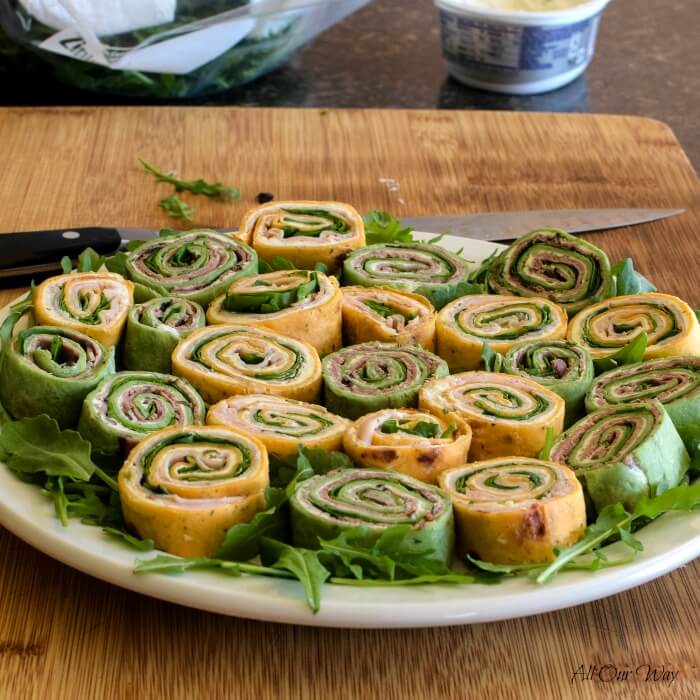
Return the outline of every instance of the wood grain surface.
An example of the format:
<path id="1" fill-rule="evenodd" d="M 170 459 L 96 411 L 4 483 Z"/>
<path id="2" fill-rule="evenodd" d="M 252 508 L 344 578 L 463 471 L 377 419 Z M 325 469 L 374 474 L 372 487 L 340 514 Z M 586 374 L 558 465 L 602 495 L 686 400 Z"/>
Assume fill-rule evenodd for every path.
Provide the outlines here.
<path id="1" fill-rule="evenodd" d="M 639 118 L 475 112 L 262 110 L 162 108 L 0 110 L 3 165 L 0 171 L 0 229 L 7 231 L 96 224 L 161 227 L 172 223 L 156 205 L 170 190 L 142 173 L 134 161 L 138 154 L 187 177 L 217 179 L 242 187 L 242 201 L 232 205 L 184 197 L 197 207 L 197 224 L 234 227 L 260 190 L 280 197 L 348 200 L 362 211 L 380 207 L 399 215 L 538 208 L 622 206 L 685 207 L 686 216 L 637 228 L 590 236 L 616 259 L 629 254 L 662 290 L 678 294 L 700 307 L 700 267 L 696 264 L 700 233 L 700 197 L 697 178 L 670 130 L 661 123 Z M 700 697 L 699 562 L 632 591 L 567 611 L 500 623 L 438 629 L 391 631 L 362 631 L 301 628 L 226 618 L 167 604 L 112 587 L 62 566 L 0 529 L 0 698 L 260 698 L 387 698 L 693 698 Z M 646 666 L 678 673 L 674 681 L 647 679 Z M 0 307 L 16 295 L 18 290 L 0 291 Z M 400 190 L 391 192 L 384 178 L 397 179 Z M 601 669 L 588 680 L 585 674 L 592 665 Z"/>

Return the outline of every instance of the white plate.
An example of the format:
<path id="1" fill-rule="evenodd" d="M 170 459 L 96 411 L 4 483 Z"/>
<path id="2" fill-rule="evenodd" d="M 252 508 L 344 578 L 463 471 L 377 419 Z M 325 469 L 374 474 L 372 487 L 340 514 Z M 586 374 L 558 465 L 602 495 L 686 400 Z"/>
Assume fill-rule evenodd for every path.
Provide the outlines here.
<path id="1" fill-rule="evenodd" d="M 178 576 L 132 574 L 136 559 L 154 557 L 154 552 L 138 553 L 103 533 L 101 529 L 72 520 L 66 528 L 55 518 L 52 504 L 36 487 L 20 482 L 3 464 L 0 468 L 0 523 L 20 538 L 52 557 L 86 573 L 124 588 L 165 600 L 208 611 L 267 621 L 336 627 L 383 628 L 430 626 L 478 623 L 548 612 L 608 596 L 644 583 L 679 567 L 700 555 L 700 513 L 666 515 L 637 533 L 646 548 L 632 564 L 593 573 L 567 571 L 541 587 L 525 578 L 510 579 L 498 585 L 486 585 L 365 588 L 325 585 L 322 591 L 321 611 L 315 615 L 306 607 L 301 586 L 297 582 L 261 577 L 232 578 L 211 572 L 193 572 Z M 463 257 L 477 261 L 501 247 L 493 244 L 445 236 L 440 244 L 455 251 L 464 246 Z"/>

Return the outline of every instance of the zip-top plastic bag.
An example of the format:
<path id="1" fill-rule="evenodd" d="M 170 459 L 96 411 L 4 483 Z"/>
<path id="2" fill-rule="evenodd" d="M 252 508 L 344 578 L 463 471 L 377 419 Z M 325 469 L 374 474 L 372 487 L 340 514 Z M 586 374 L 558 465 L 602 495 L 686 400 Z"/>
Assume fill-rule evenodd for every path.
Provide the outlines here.
<path id="1" fill-rule="evenodd" d="M 158 98 L 188 97 L 223 91 L 244 84 L 284 64 L 291 54 L 316 36 L 366 4 L 370 0 L 0 0 L 0 23 L 10 39 L 22 46 L 31 49 L 53 65 L 58 78 L 77 87 L 100 92 Z"/>

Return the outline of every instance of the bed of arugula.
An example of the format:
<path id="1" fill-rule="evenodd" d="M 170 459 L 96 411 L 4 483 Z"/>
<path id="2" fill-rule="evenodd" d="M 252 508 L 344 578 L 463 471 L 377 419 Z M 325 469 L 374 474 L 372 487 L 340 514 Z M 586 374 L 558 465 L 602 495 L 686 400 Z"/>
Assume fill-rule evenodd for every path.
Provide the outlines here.
<path id="1" fill-rule="evenodd" d="M 323 583 L 356 586 L 400 586 L 426 584 L 495 584 L 515 576 L 526 576 L 535 584 L 544 584 L 561 571 L 582 570 L 593 572 L 631 562 L 644 547 L 634 532 L 641 526 L 670 511 L 690 511 L 700 507 L 700 480 L 692 481 L 700 472 L 700 426 L 688 481 L 652 498 L 643 499 L 631 513 L 618 503 L 604 508 L 575 545 L 557 550 L 555 561 L 545 564 L 498 565 L 470 558 L 449 568 L 435 559 L 429 549 L 408 558 L 401 554 L 403 539 L 411 534 L 409 524 L 388 528 L 377 541 L 371 542 L 365 527 L 354 527 L 333 540 L 322 540 L 318 551 L 293 546 L 290 537 L 288 500 L 301 480 L 339 468 L 355 468 L 346 454 L 300 447 L 295 457 L 284 461 L 271 457 L 271 482 L 265 497 L 265 508 L 249 522 L 232 526 L 214 557 L 182 558 L 165 554 L 135 559 L 135 574 L 181 574 L 191 570 L 208 570 L 231 576 L 260 575 L 299 580 L 309 607 L 316 613 L 320 608 Z M 0 460 L 22 480 L 37 485 L 53 502 L 56 515 L 65 526 L 73 518 L 98 527 L 127 546 L 144 553 L 154 550 L 154 542 L 133 537 L 123 521 L 116 479 L 117 465 L 102 462 L 92 451 L 90 443 L 73 430 L 63 430 L 46 414 L 14 421 L 0 405 Z M 365 216 L 368 243 L 407 242 L 414 240 L 412 231 L 385 212 L 374 211 Z M 630 258 L 614 266 L 618 295 L 654 291 L 653 285 L 635 270 Z M 88 248 L 77 261 L 78 271 L 94 271 L 104 266 L 117 273 L 123 269 L 124 252 L 104 259 Z M 597 371 L 642 360 L 647 342 L 642 334 L 599 367 Z M 0 328 L 0 343 L 6 345 L 18 320 L 31 308 L 31 294 L 13 306 Z M 484 275 L 493 256 L 476 268 L 468 283 L 468 293 L 484 292 Z M 500 357 L 484 346 L 485 367 L 492 372 L 500 370 Z M 551 430 L 541 456 L 547 458 L 553 437 Z M 613 558 L 606 553 L 606 545 L 619 541 Z M 291 265 L 280 258 L 270 269 L 283 269 Z M 72 261 L 63 260 L 64 271 L 72 269 Z M 179 231 L 164 230 L 162 236 L 178 235 Z M 438 243 L 440 235 L 429 242 Z"/>

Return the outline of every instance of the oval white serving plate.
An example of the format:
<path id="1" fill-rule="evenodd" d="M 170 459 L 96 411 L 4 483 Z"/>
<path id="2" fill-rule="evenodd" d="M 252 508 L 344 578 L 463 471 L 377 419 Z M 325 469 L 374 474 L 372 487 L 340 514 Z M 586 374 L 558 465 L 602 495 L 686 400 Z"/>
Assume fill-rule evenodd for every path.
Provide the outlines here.
<path id="1" fill-rule="evenodd" d="M 314 615 L 305 604 L 302 587 L 293 581 L 252 576 L 236 578 L 204 571 L 175 576 L 132 574 L 136 560 L 155 556 L 155 552 L 139 553 L 104 533 L 101 529 L 72 520 L 66 528 L 56 519 L 51 502 L 34 486 L 21 482 L 4 465 L 0 465 L 0 524 L 37 549 L 76 569 L 118 586 L 167 601 L 213 612 L 265 621 L 334 627 L 371 628 L 425 627 L 487 622 L 548 612 L 598 599 L 637 586 L 675 569 L 700 555 L 700 513 L 666 515 L 638 532 L 645 549 L 633 563 L 592 573 L 567 571 L 541 587 L 526 578 L 513 578 L 496 585 L 385 587 L 358 587 L 327 585 L 323 586 L 320 612 Z M 445 236 L 440 244 L 476 262 L 503 247 L 491 243 Z M 0 321 L 8 314 L 5 308 L 0 313 Z M 433 236 L 427 234 L 419 237 L 430 240 Z"/>

